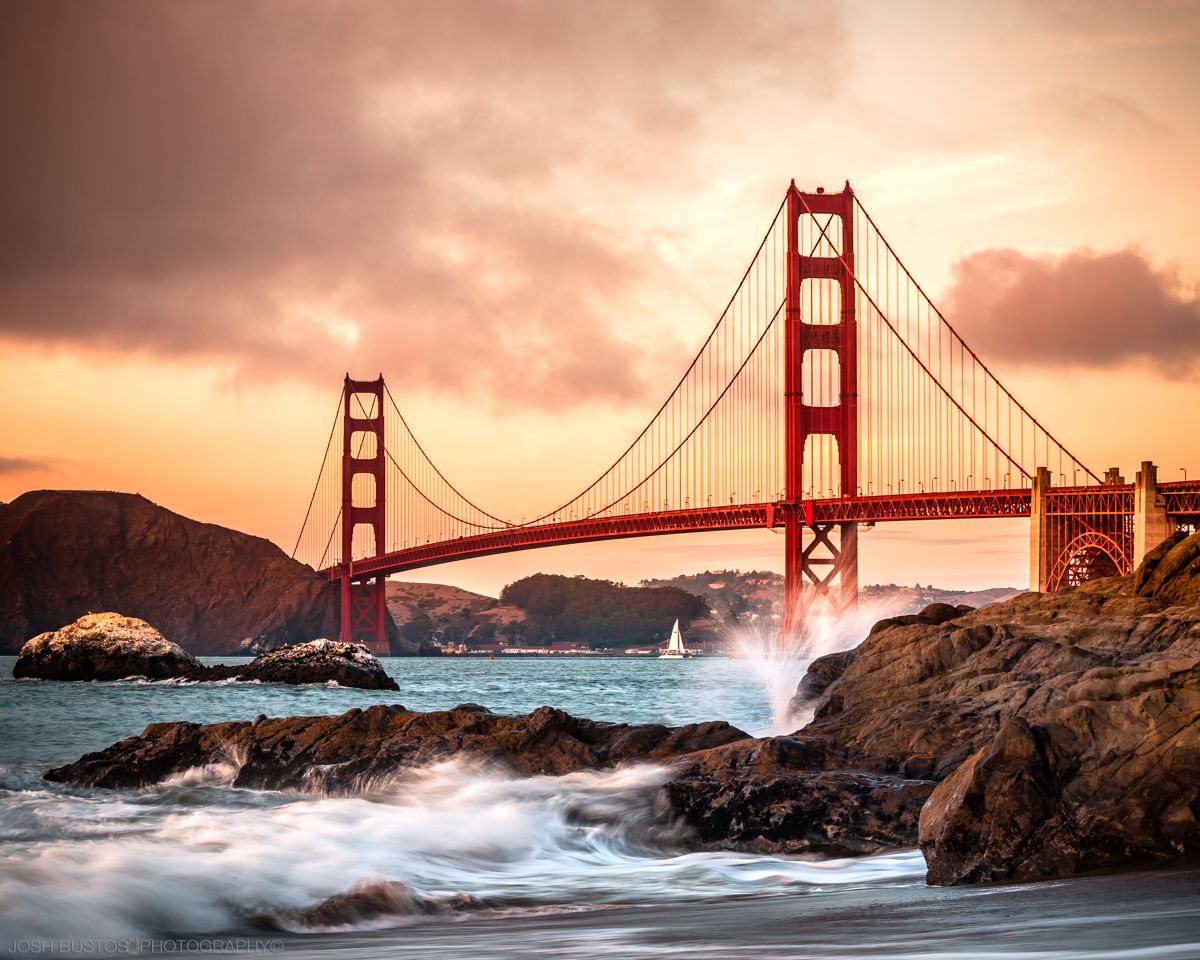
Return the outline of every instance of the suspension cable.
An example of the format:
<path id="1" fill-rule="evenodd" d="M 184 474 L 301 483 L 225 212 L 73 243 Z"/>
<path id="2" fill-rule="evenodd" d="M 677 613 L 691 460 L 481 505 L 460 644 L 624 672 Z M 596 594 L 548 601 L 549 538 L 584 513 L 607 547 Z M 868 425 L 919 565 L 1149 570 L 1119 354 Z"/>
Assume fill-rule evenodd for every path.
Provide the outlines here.
<path id="1" fill-rule="evenodd" d="M 306 513 L 299 532 L 294 548 L 290 555 L 294 560 L 305 531 L 320 485 L 328 459 L 334 434 L 341 411 L 342 405 L 342 399 L 339 394 L 339 398 L 327 443 L 321 464 Z"/>

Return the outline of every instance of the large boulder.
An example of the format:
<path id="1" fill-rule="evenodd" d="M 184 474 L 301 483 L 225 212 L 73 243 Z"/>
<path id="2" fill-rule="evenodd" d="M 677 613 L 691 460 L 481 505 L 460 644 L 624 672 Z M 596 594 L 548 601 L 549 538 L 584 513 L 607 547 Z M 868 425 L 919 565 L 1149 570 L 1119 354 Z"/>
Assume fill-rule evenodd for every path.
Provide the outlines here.
<path id="1" fill-rule="evenodd" d="M 1200 857 L 1200 657 L 1092 670 L 1068 690 L 1067 705 L 1048 712 L 1033 726 L 1018 716 L 1008 721 L 998 734 L 937 787 L 920 819 L 920 844 L 929 866 L 928 882 L 940 884 L 1008 880 L 1034 880 L 1096 869 Z"/>
<path id="2" fill-rule="evenodd" d="M 1051 817 L 1055 803 L 1056 785 L 1040 741 L 1024 718 L 1011 718 L 992 742 L 981 749 L 938 785 L 920 815 L 919 840 L 928 865 L 927 883 L 938 885 L 1024 878 L 1014 863 L 1050 874 L 1063 866 L 1063 850 L 1046 851 L 1037 840 L 1038 829 Z"/>
<path id="3" fill-rule="evenodd" d="M 60 629 L 38 635 L 23 645 L 13 670 L 14 678 L 34 678 L 54 680 L 115 680 L 132 677 L 144 677 L 149 679 L 198 678 L 207 670 L 198 660 L 180 646 L 167 640 L 144 620 L 107 612 L 87 615 Z"/>
<path id="4" fill-rule="evenodd" d="M 326 639 L 316 639 L 308 642 L 276 648 L 258 655 L 249 665 L 224 669 L 240 680 L 275 683 L 306 684 L 336 683 L 341 686 L 378 690 L 399 690 L 395 680 L 387 674 L 379 660 L 359 644 L 339 642 Z"/>
<path id="5" fill-rule="evenodd" d="M 1178 532 L 1148 553 L 1134 575 L 1133 588 L 1138 595 L 1151 597 L 1174 604 L 1200 605 L 1200 535 L 1185 536 Z"/>

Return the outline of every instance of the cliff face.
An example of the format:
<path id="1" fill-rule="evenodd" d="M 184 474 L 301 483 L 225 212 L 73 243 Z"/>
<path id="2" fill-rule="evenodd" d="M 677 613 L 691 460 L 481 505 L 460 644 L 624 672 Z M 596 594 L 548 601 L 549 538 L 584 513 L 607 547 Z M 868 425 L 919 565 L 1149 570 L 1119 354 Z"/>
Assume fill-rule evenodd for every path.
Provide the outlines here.
<path id="1" fill-rule="evenodd" d="M 177 515 L 138 495 L 88 491 L 33 491 L 0 506 L 0 651 L 16 653 L 28 638 L 63 626 L 90 612 L 113 610 L 148 621 L 170 640 L 199 655 L 245 652 L 245 641 L 256 641 L 256 649 L 338 635 L 337 590 L 310 568 L 291 559 L 270 541 Z"/>

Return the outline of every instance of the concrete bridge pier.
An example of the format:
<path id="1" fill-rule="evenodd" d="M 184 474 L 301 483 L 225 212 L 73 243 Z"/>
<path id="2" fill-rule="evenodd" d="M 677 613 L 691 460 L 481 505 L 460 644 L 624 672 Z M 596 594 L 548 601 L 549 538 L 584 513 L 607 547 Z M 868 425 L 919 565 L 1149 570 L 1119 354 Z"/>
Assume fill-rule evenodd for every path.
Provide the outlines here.
<path id="1" fill-rule="evenodd" d="M 1033 479 L 1031 492 L 1030 527 L 1031 532 L 1030 545 L 1030 591 L 1043 592 L 1047 589 L 1049 577 L 1048 540 L 1048 528 L 1046 512 L 1046 497 L 1052 482 L 1050 470 L 1046 467 L 1039 467 Z"/>
<path id="2" fill-rule="evenodd" d="M 1135 479 L 1133 507 L 1133 546 L 1132 565 L 1135 570 L 1147 554 L 1174 533 L 1174 526 L 1168 514 L 1164 499 L 1158 489 L 1156 465 L 1149 461 L 1143 461 Z"/>

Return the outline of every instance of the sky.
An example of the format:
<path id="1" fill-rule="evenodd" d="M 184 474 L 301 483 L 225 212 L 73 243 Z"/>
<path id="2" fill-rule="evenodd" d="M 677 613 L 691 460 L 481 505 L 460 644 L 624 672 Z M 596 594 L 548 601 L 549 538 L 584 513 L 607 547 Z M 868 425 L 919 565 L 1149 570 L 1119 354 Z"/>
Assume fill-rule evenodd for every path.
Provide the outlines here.
<path id="1" fill-rule="evenodd" d="M 645 424 L 708 332 L 793 177 L 804 190 L 849 182 L 923 286 L 1017 397 L 1094 470 L 1155 460 L 1164 480 L 1200 474 L 1200 2 L 603 2 L 306 2 L 97 0 L 87 3 L 0 1 L 0 336 L 0 500 L 45 487 L 136 491 L 180 513 L 265 536 L 292 550 L 346 371 L 367 378 L 382 372 L 414 431 L 444 473 L 473 499 L 505 516 L 531 515 L 584 487 Z M 781 537 L 764 531 L 586 544 L 450 564 L 405 576 L 491 592 L 536 569 L 633 581 L 706 569 L 782 569 Z M 1027 583 L 1027 528 L 1021 521 L 879 526 L 862 539 L 861 580 L 963 587 Z"/>

